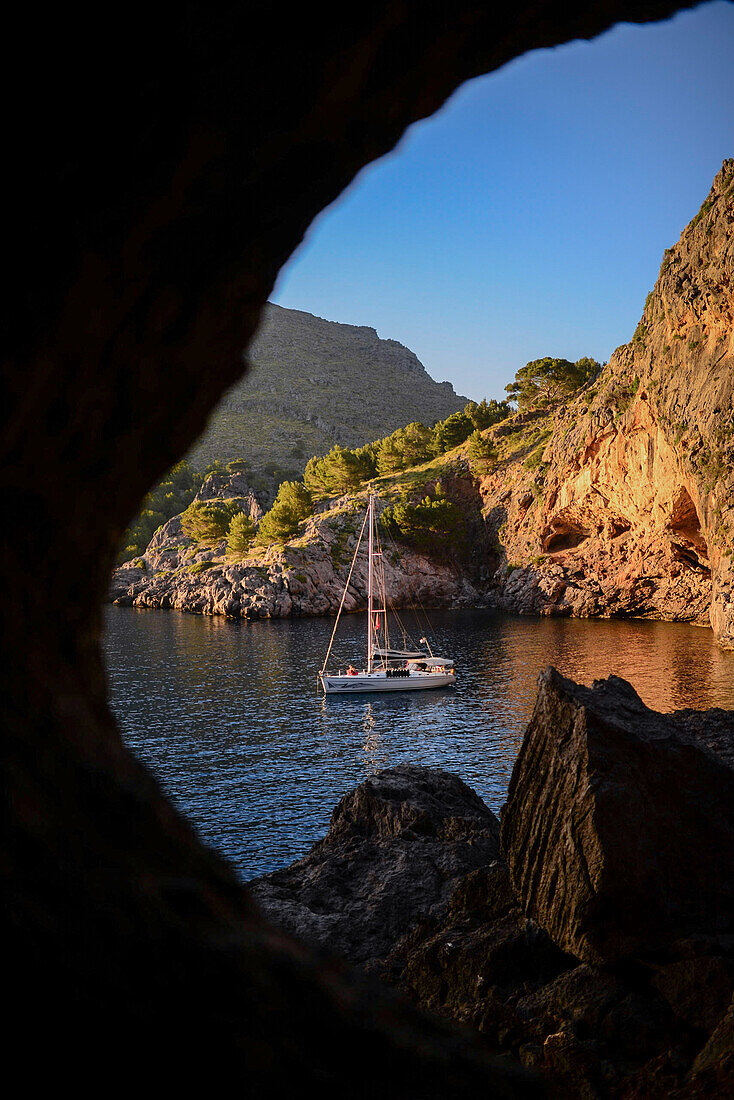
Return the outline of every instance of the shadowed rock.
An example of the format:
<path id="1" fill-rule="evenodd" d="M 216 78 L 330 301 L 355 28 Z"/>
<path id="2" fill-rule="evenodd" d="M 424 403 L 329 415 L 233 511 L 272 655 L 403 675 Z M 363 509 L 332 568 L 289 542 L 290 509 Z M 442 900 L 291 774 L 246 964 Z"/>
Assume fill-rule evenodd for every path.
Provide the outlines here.
<path id="1" fill-rule="evenodd" d="M 559 946 L 586 962 L 605 963 L 657 950 L 690 932 L 725 932 L 734 926 L 734 772 L 702 743 L 694 741 L 675 718 L 649 711 L 629 684 L 615 676 L 584 689 L 549 669 L 541 675 L 534 713 L 512 776 L 501 834 L 513 881 L 526 913 L 544 927 Z"/>
<path id="2" fill-rule="evenodd" d="M 265 913 L 286 930 L 316 942 L 369 969 L 379 965 L 418 921 L 444 916 L 458 883 L 470 872 L 497 860 L 499 853 L 499 821 L 479 797 L 457 777 L 441 770 L 402 764 L 378 774 L 345 796 L 334 810 L 327 836 L 301 861 L 250 883 L 251 892 Z"/>
<path id="3" fill-rule="evenodd" d="M 294 1082 L 323 1096 L 378 1095 L 389 1088 L 403 1097 L 506 1095 L 505 1078 L 468 1059 L 442 1031 L 390 1007 L 373 991 L 336 977 L 323 960 L 265 928 L 229 870 L 206 849 L 123 744 L 108 706 L 100 649 L 101 607 L 118 541 L 152 482 L 191 446 L 215 401 L 241 374 L 241 357 L 277 275 L 317 213 L 337 197 L 363 165 L 391 150 L 409 124 L 436 110 L 459 84 L 528 50 L 599 33 L 616 21 L 658 19 L 684 5 L 666 0 L 514 7 L 380 3 L 362 11 L 300 10 L 285 20 L 279 9 L 189 4 L 175 12 L 132 4 L 110 34 L 99 33 L 93 49 L 64 10 L 15 9 L 8 30 L 25 74 L 24 95 L 8 97 L 6 267 L 11 273 L 5 303 L 2 454 L 6 507 L 0 563 L 9 582 L 3 604 L 4 900 L 5 994 L 12 1011 L 5 1068 L 41 1091 L 72 1075 L 78 1092 L 113 1077 L 118 1088 L 185 1090 L 213 1080 L 261 1096 L 288 1096 Z"/>
<path id="4" fill-rule="evenodd" d="M 665 936 L 643 965 L 629 962 L 603 967 L 582 963 L 558 947 L 538 923 L 523 913 L 511 883 L 508 866 L 498 853 L 496 818 L 457 777 L 435 769 L 403 765 L 378 774 L 345 796 L 334 810 L 328 835 L 300 862 L 249 884 L 270 920 L 318 945 L 335 951 L 406 992 L 420 1008 L 474 1027 L 490 1050 L 511 1055 L 546 1079 L 552 1095 L 575 1097 L 666 1095 L 694 1098 L 713 1080 L 717 1088 L 726 1068 L 728 1034 L 725 1015 L 734 987 L 734 935 L 694 935 L 666 946 Z M 687 1080 L 699 1051 L 700 1074 Z"/>
<path id="5" fill-rule="evenodd" d="M 696 1059 L 692 1068 L 693 1082 L 701 1086 L 701 1095 L 718 1096 L 734 1096 L 734 999 Z"/>

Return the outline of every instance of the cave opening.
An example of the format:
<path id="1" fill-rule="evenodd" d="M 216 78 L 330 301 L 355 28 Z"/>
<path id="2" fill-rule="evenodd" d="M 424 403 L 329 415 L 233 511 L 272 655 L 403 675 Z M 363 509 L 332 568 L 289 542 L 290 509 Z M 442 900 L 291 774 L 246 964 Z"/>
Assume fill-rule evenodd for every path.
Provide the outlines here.
<path id="1" fill-rule="evenodd" d="M 581 544 L 587 540 L 589 536 L 587 532 L 571 528 L 567 528 L 556 531 L 543 542 L 543 551 L 550 553 L 555 553 L 578 548 Z"/>
<path id="2" fill-rule="evenodd" d="M 671 547 L 674 556 L 682 563 L 696 569 L 709 570 L 709 558 L 708 545 L 702 530 L 699 516 L 690 492 L 685 486 L 680 486 L 674 498 L 671 508 L 670 516 L 665 529 L 670 533 Z"/>
<path id="3" fill-rule="evenodd" d="M 127 753 L 106 703 L 106 687 L 99 654 L 100 612 L 117 541 L 150 487 L 192 444 L 215 401 L 241 374 L 241 357 L 281 268 L 315 216 L 342 192 L 362 167 L 392 148 L 410 122 L 434 113 L 460 83 L 532 48 L 599 33 L 616 20 L 661 18 L 681 5 L 655 3 L 576 7 L 562 19 L 549 4 L 543 18 L 528 4 L 508 15 L 471 4 L 448 13 L 409 4 L 324 22 L 315 14 L 263 34 L 251 9 L 229 10 L 208 22 L 202 6 L 188 5 L 183 20 L 127 18 L 103 48 L 91 52 L 81 36 L 50 38 L 34 59 L 39 118 L 24 128 L 8 174 L 16 189 L 9 246 L 13 280 L 6 299 L 9 395 L 18 398 L 3 445 L 18 507 L 8 510 L 3 553 L 13 592 L 6 603 L 8 756 L 14 756 L 8 803 L 17 813 L 7 853 L 9 936 L 18 965 L 8 984 L 18 1026 L 10 1045 L 18 1068 L 33 1065 L 44 1084 L 62 1069 L 102 1080 L 113 1064 L 120 1087 L 138 1083 L 147 1061 L 147 1084 L 175 1088 L 219 1075 L 273 1096 L 297 1079 L 341 1096 L 361 1064 L 364 1089 L 401 1088 L 407 1095 L 444 1096 L 439 1079 L 448 1060 L 460 1078 L 453 1096 L 476 1096 L 499 1071 L 479 1064 L 450 1038 L 417 1024 L 391 1003 L 380 1018 L 372 1006 L 380 1000 L 268 930 L 227 868 L 174 811 L 157 784 Z M 79 1034 L 86 1037 L 84 1064 L 75 1059 Z M 38 1068 L 39 1035 L 48 1056 Z M 41 27 L 26 36 L 38 48 Z"/>
<path id="4" fill-rule="evenodd" d="M 573 520 L 557 517 L 552 522 L 549 529 L 542 537 L 542 547 L 544 552 L 552 554 L 579 548 L 590 536 L 590 532 L 579 523 Z"/>

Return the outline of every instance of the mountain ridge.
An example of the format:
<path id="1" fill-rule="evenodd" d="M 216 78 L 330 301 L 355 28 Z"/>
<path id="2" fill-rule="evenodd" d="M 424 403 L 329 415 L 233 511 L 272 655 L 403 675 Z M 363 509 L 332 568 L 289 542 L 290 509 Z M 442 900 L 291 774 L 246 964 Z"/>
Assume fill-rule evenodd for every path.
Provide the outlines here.
<path id="1" fill-rule="evenodd" d="M 402 500 L 414 504 L 440 490 L 462 509 L 473 540 L 470 554 L 451 562 L 431 560 L 425 549 L 403 548 L 387 581 L 398 606 L 410 581 L 433 606 L 490 604 L 526 614 L 663 619 L 711 625 L 721 647 L 734 649 L 734 252 L 734 161 L 725 160 L 706 199 L 673 248 L 666 250 L 659 276 L 630 342 L 619 347 L 598 376 L 564 404 L 521 412 L 483 431 L 495 457 L 475 460 L 467 443 L 422 466 L 373 481 L 384 506 Z M 225 548 L 186 549 L 174 537 L 165 553 L 175 566 L 170 572 L 159 550 L 116 572 L 111 597 L 116 602 L 249 617 L 334 613 L 343 587 L 344 553 L 354 545 L 354 514 L 365 489 L 320 506 L 285 546 L 261 549 L 248 565 L 227 561 Z M 350 597 L 353 610 L 364 604 L 362 576 L 358 576 Z"/>
<path id="2" fill-rule="evenodd" d="M 355 447 L 384 436 L 414 420 L 430 424 L 462 409 L 469 399 L 455 393 L 451 382 L 433 380 L 414 352 L 396 340 L 381 338 L 374 328 L 327 320 L 304 311 L 267 303 L 260 326 L 245 354 L 250 370 L 227 393 L 211 417 L 206 431 L 189 453 L 189 461 L 196 466 L 239 457 L 257 471 L 273 465 L 290 475 L 298 475 L 306 458 L 327 452 L 335 443 Z"/>

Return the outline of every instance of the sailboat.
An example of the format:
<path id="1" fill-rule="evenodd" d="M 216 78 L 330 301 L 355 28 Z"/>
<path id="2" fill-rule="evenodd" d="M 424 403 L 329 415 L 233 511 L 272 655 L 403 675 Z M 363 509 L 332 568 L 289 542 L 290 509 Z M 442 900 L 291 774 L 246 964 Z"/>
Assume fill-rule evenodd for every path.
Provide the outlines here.
<path id="1" fill-rule="evenodd" d="M 387 634 L 387 607 L 381 549 L 376 534 L 375 494 L 370 490 L 367 510 L 350 568 L 323 667 L 318 674 L 324 693 L 346 693 L 412 691 L 444 687 L 455 684 L 456 678 L 453 660 L 433 656 L 425 638 L 420 641 L 426 645 L 429 652 L 391 648 Z M 360 670 L 350 666 L 344 671 L 327 671 L 328 662 L 357 557 L 364 538 L 367 527 L 368 551 L 367 651 L 366 667 Z M 384 644 L 377 641 L 382 623 Z"/>

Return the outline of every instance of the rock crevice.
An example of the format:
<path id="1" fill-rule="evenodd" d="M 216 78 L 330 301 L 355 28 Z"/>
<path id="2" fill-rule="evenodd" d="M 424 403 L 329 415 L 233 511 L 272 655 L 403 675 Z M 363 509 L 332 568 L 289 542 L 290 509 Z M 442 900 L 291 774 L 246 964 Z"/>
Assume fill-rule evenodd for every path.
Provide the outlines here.
<path id="1" fill-rule="evenodd" d="M 630 685 L 614 677 L 584 689 L 549 669 L 540 678 L 537 705 L 516 763 L 501 826 L 488 808 L 457 778 L 440 770 L 404 765 L 377 774 L 343 798 L 334 811 L 329 832 L 301 861 L 249 884 L 269 919 L 394 984 L 423 1008 L 475 1027 L 491 1050 L 509 1052 L 542 1076 L 550 1094 L 572 1097 L 724 1097 L 734 1086 L 734 1049 L 729 1006 L 734 996 L 734 718 L 723 712 L 657 714 L 646 709 Z"/>

